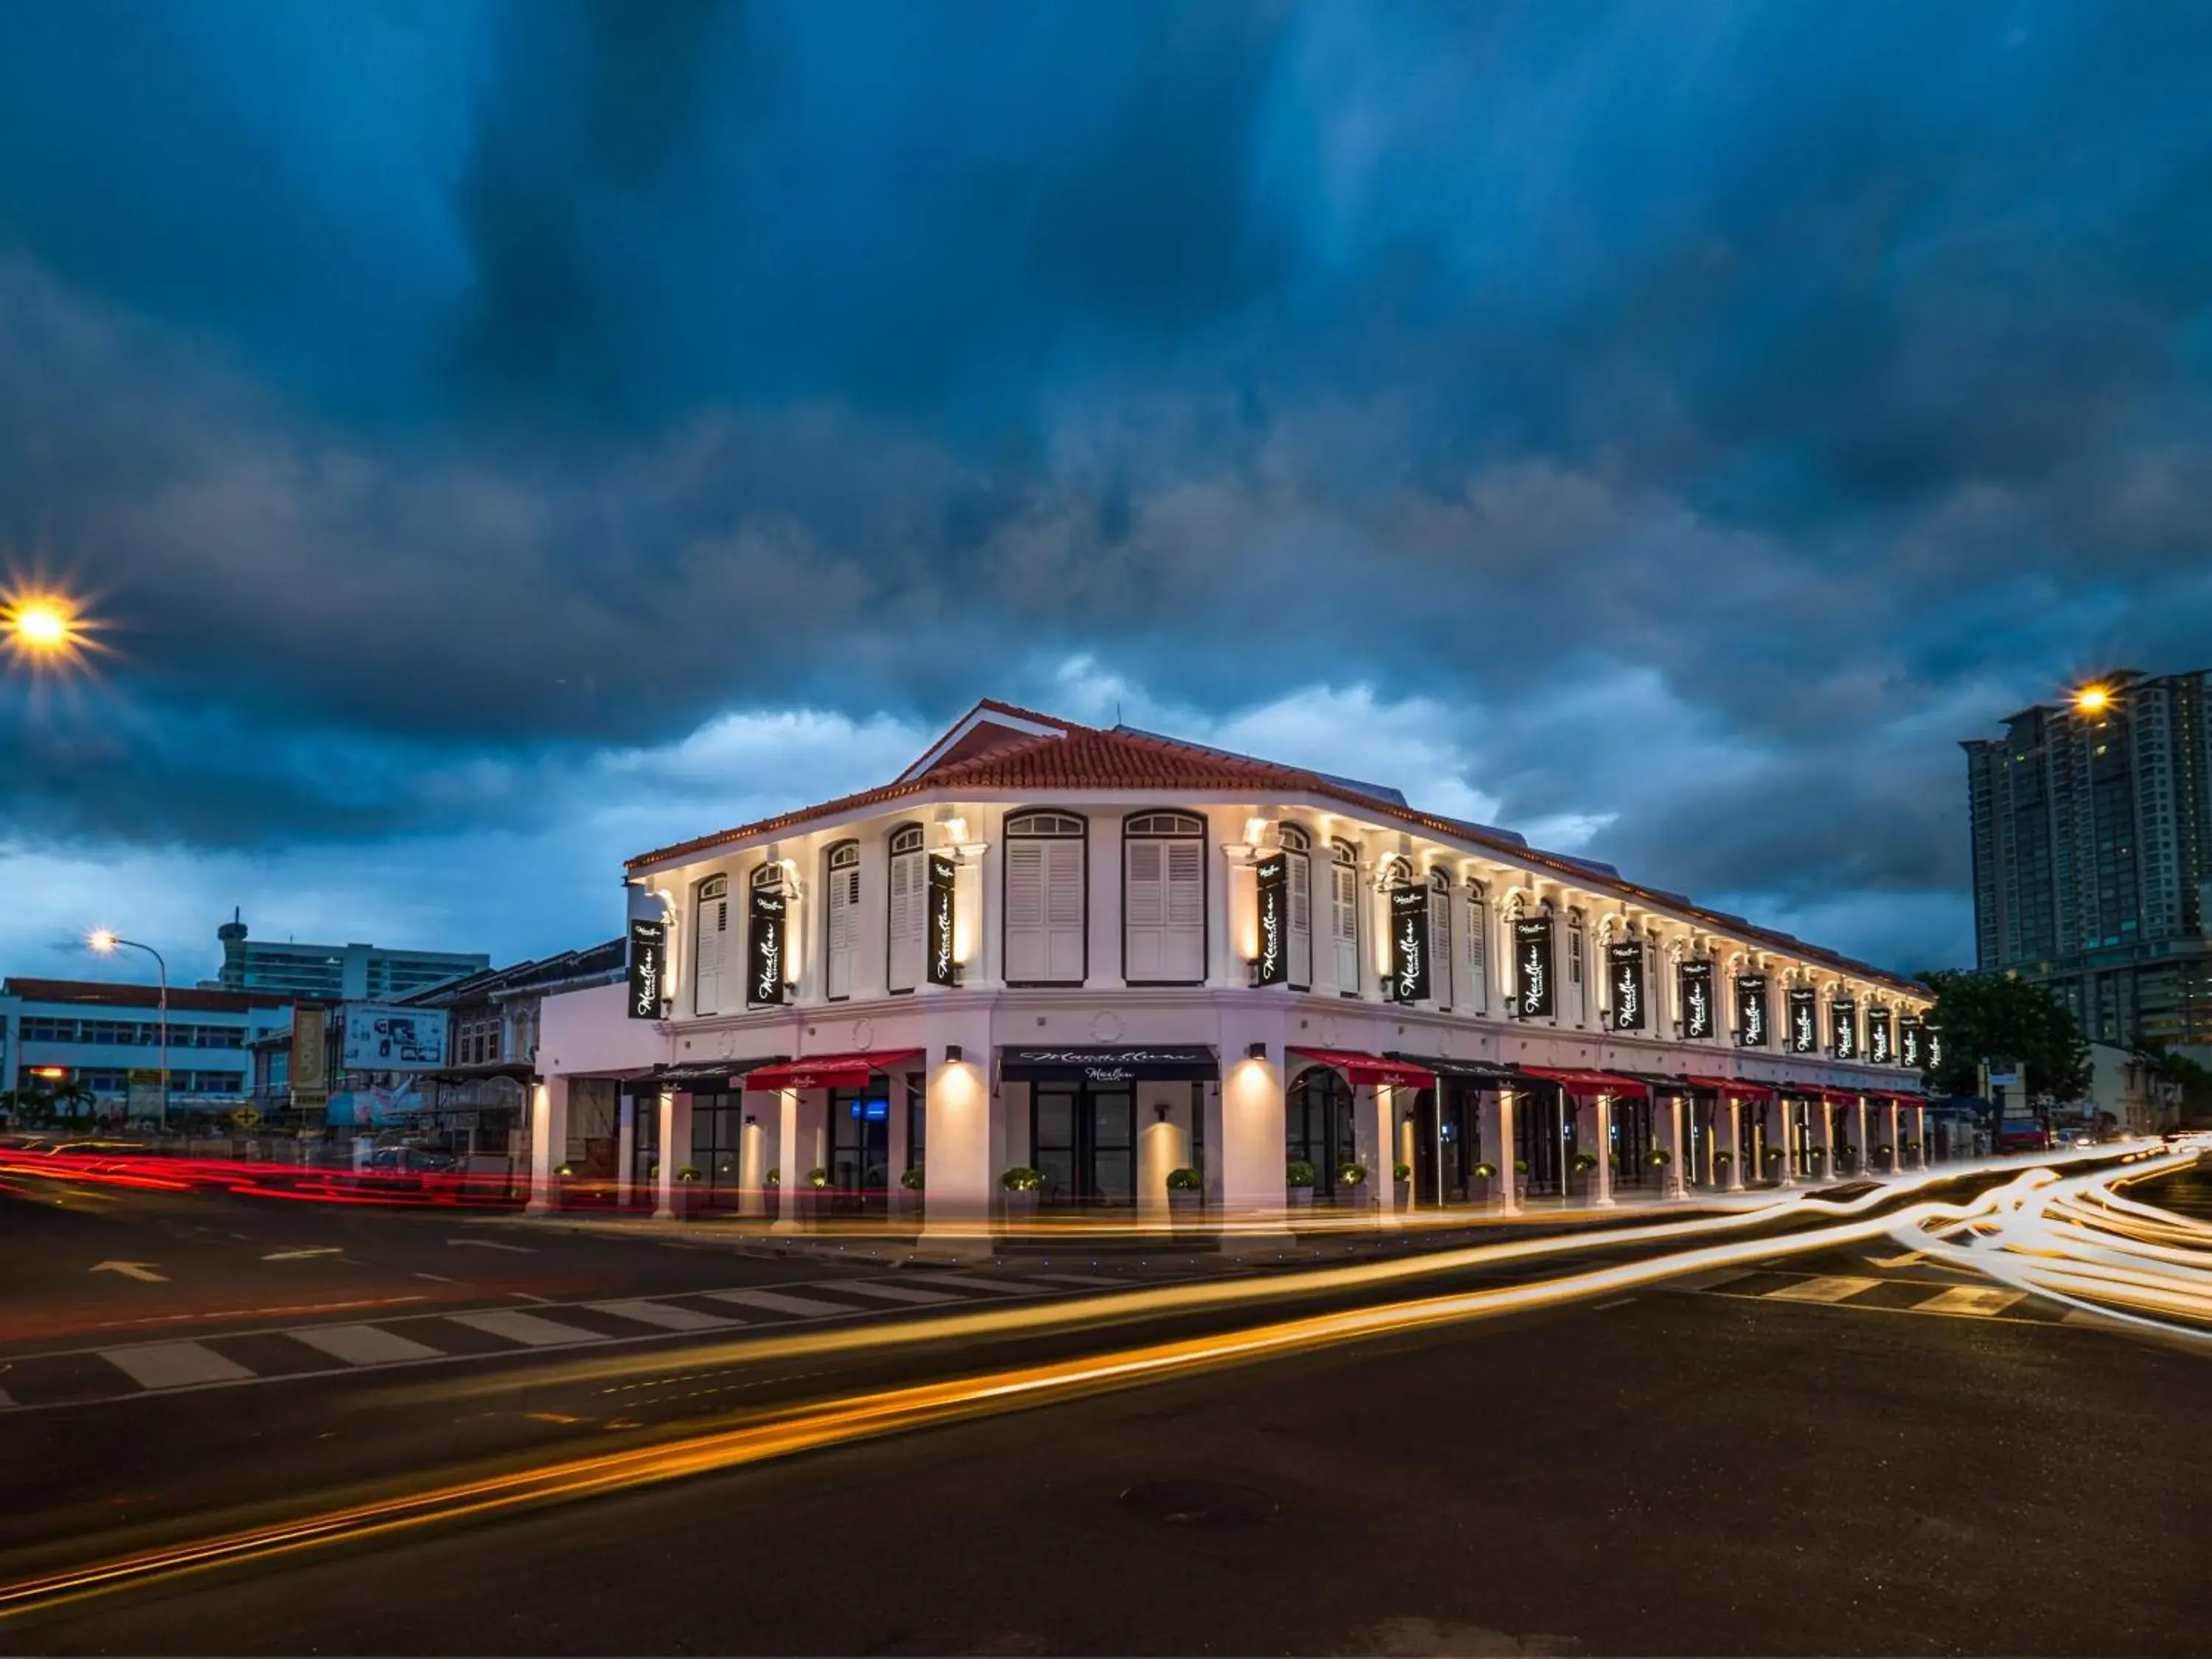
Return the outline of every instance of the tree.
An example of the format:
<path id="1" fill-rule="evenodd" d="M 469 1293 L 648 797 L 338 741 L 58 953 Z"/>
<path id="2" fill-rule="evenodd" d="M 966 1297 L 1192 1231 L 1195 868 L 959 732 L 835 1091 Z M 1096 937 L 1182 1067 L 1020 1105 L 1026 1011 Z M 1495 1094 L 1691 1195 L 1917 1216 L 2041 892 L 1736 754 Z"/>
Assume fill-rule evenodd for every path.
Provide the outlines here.
<path id="1" fill-rule="evenodd" d="M 2091 1071 L 2087 1046 L 2070 1012 L 2048 989 L 2010 975 L 1944 969 L 1921 975 L 1937 997 L 1929 1018 L 1942 1034 L 1943 1069 L 1925 1073 L 1930 1089 L 1952 1095 L 1970 1095 L 1978 1091 L 1979 1063 L 1984 1059 L 2017 1061 L 2023 1069 L 2026 1094 L 2063 1101 L 2081 1098 L 2089 1092 Z"/>

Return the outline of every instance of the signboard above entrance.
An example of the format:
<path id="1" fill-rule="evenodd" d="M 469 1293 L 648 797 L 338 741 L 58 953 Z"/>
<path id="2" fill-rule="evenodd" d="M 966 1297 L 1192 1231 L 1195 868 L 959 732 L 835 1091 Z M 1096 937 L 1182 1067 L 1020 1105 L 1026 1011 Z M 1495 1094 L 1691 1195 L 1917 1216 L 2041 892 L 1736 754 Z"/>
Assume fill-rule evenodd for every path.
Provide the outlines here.
<path id="1" fill-rule="evenodd" d="M 1213 1048 L 1204 1045 L 1161 1045 L 1144 1048 L 1085 1047 L 1057 1048 L 1006 1047 L 1000 1049 L 1000 1076 L 1006 1081 L 1084 1081 L 1094 1084 L 1169 1080 L 1214 1081 L 1219 1077 L 1219 1063 Z"/>

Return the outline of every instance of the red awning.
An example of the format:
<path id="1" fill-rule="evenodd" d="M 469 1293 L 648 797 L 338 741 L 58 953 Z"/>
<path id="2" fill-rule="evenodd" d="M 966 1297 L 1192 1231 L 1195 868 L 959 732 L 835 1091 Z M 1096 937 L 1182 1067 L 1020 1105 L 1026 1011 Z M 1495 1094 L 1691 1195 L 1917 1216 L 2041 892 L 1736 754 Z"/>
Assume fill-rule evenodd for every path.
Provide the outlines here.
<path id="1" fill-rule="evenodd" d="M 745 1075 L 743 1086 L 749 1091 L 795 1089 L 866 1087 L 871 1074 L 921 1059 L 926 1051 L 918 1048 L 805 1057 L 757 1068 Z"/>
<path id="2" fill-rule="evenodd" d="M 1343 1070 L 1354 1085 L 1366 1086 L 1389 1085 L 1418 1087 L 1434 1087 L 1436 1073 L 1421 1066 L 1390 1060 L 1369 1053 L 1294 1047 L 1285 1051 L 1291 1055 Z"/>
<path id="3" fill-rule="evenodd" d="M 1572 1094 L 1614 1096 L 1649 1094 L 1650 1085 L 1644 1081 L 1609 1072 L 1558 1069 L 1522 1065 L 1517 1069 L 1527 1075 L 1558 1083 Z"/>
<path id="4" fill-rule="evenodd" d="M 1776 1091 L 1771 1086 L 1745 1081 L 1693 1076 L 1686 1079 L 1689 1084 L 1698 1089 L 1747 1099 L 1771 1099 Z"/>

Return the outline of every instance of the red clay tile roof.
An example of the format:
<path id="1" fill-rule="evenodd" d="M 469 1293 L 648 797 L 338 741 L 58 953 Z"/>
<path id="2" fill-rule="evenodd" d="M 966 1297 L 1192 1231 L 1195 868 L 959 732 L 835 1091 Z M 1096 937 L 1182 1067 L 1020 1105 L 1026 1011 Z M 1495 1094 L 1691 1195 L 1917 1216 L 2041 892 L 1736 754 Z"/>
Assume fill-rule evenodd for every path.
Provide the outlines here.
<path id="1" fill-rule="evenodd" d="M 629 871 L 902 798 L 964 787 L 1008 791 L 1069 789 L 1286 793 L 1332 799 L 1376 817 L 1397 821 L 1444 839 L 1484 846 L 1510 860 L 1537 866 L 1587 889 L 1604 890 L 1701 921 L 1717 933 L 1916 992 L 1926 988 L 1783 933 L 1685 902 L 1682 896 L 1606 875 L 1583 862 L 1543 852 L 1460 821 L 1442 818 L 1381 799 L 1308 770 L 1227 754 L 1151 735 L 1085 726 L 986 699 L 976 706 L 1060 728 L 1065 735 L 1035 737 L 963 760 L 945 762 L 912 778 L 647 853 L 628 860 Z"/>

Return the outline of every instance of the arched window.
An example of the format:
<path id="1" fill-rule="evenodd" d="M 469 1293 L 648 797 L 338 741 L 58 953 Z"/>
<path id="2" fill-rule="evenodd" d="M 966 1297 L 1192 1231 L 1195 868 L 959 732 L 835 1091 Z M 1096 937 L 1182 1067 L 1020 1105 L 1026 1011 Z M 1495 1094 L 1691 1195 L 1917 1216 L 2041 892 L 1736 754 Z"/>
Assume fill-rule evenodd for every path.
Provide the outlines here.
<path id="1" fill-rule="evenodd" d="M 1339 839 L 1331 842 L 1331 920 L 1334 981 L 1342 995 L 1357 996 L 1362 993 L 1358 951 L 1359 888 L 1357 848 Z"/>
<path id="2" fill-rule="evenodd" d="M 1003 902 L 1003 956 L 1006 981 L 1011 985 L 1081 985 L 1085 978 L 1087 955 L 1086 821 L 1079 815 L 1038 810 L 1010 817 L 1006 824 Z"/>
<path id="3" fill-rule="evenodd" d="M 1431 1000 L 1439 1010 L 1448 1010 L 1454 1005 L 1454 955 L 1452 945 L 1451 902 L 1452 878 L 1448 872 L 1438 868 L 1430 873 L 1428 905 L 1429 948 L 1431 969 Z"/>
<path id="4" fill-rule="evenodd" d="M 1193 814 L 1170 812 L 1132 814 L 1124 823 L 1124 980 L 1130 984 L 1197 984 L 1205 979 L 1206 935 L 1204 821 Z"/>
<path id="5" fill-rule="evenodd" d="M 924 829 L 920 823 L 896 827 L 889 839 L 887 989 L 893 994 L 912 991 L 920 983 L 925 963 L 927 904 Z"/>
<path id="6" fill-rule="evenodd" d="M 1480 882 L 1469 882 L 1466 922 L 1465 985 L 1461 997 L 1465 1006 L 1477 1013 L 1488 1012 L 1487 935 L 1489 918 L 1486 890 Z"/>
<path id="7" fill-rule="evenodd" d="M 699 884 L 695 907 L 693 992 L 694 1014 L 708 1015 L 720 1012 L 725 966 L 729 957 L 730 924 L 727 876 L 714 876 Z"/>
<path id="8" fill-rule="evenodd" d="M 1285 856 L 1289 947 L 1288 982 L 1292 988 L 1304 990 L 1311 988 L 1313 954 L 1311 906 L 1311 837 L 1301 826 L 1286 823 L 1279 830 L 1280 844 Z"/>
<path id="9" fill-rule="evenodd" d="M 853 994 L 860 929 L 860 880 L 859 842 L 848 840 L 832 846 L 826 854 L 823 906 L 825 917 L 824 994 L 830 1000 L 845 1000 Z"/>

